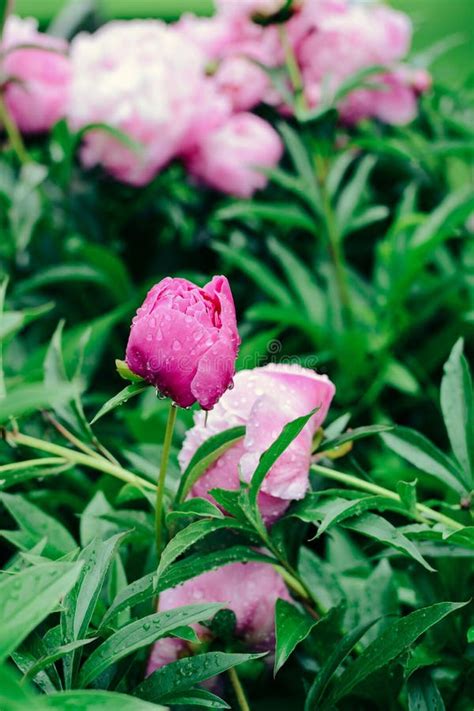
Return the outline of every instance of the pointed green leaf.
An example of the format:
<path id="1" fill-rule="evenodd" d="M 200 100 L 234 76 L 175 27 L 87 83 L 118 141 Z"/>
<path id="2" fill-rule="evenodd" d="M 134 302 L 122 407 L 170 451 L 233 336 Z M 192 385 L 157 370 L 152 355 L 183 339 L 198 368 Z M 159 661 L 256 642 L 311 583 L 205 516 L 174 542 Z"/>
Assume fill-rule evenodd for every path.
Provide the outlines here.
<path id="1" fill-rule="evenodd" d="M 447 361 L 444 366 L 444 374 L 441 385 L 441 406 L 447 431 L 453 452 L 464 473 L 463 480 L 467 487 L 474 488 L 474 403 L 472 379 L 467 361 L 463 355 L 463 340 L 459 339 L 453 348 Z"/>
<path id="2" fill-rule="evenodd" d="M 309 690 L 305 705 L 305 711 L 315 711 L 320 708 L 321 701 L 328 685 L 331 679 L 341 664 L 346 658 L 357 643 L 371 627 L 375 624 L 376 620 L 362 623 L 346 634 L 332 651 L 326 661 L 321 668 Z"/>
<path id="3" fill-rule="evenodd" d="M 157 670 L 141 683 L 134 691 L 135 695 L 150 701 L 167 703 L 167 696 L 190 689 L 194 685 L 219 674 L 237 665 L 265 656 L 265 654 L 241 654 L 218 652 L 209 652 L 192 657 L 184 658 L 169 664 Z"/>
<path id="4" fill-rule="evenodd" d="M 345 522 L 345 527 L 374 539 L 382 544 L 396 549 L 414 559 L 426 569 L 432 572 L 435 570 L 424 558 L 421 554 L 416 545 L 387 520 L 382 517 L 371 513 L 367 513 L 362 516 Z"/>
<path id="5" fill-rule="evenodd" d="M 23 571 L 1 580 L 0 585 L 0 660 L 6 658 L 38 624 L 50 614 L 75 583 L 81 571 L 81 563 L 69 563 L 53 562 L 30 567 Z"/>
<path id="6" fill-rule="evenodd" d="M 345 671 L 338 680 L 327 705 L 334 704 L 349 693 L 362 681 L 375 671 L 386 665 L 407 649 L 424 633 L 448 615 L 463 607 L 466 603 L 442 602 L 418 610 L 393 623 L 380 634 Z"/>
<path id="7" fill-rule="evenodd" d="M 23 497 L 19 495 L 0 493 L 0 500 L 5 506 L 20 528 L 28 537 L 29 543 L 28 547 L 32 547 L 42 539 L 47 537 L 47 544 L 44 556 L 59 557 L 75 549 L 77 545 L 74 539 L 66 528 L 54 518 L 46 514 Z"/>
<path id="8" fill-rule="evenodd" d="M 79 679 L 80 685 L 86 686 L 99 676 L 103 671 L 116 662 L 141 648 L 152 644 L 161 637 L 169 636 L 171 632 L 181 626 L 203 621 L 212 617 L 224 605 L 217 603 L 184 606 L 168 612 L 158 612 L 135 621 L 121 628 L 98 647 L 89 657 L 82 667 Z"/>
<path id="9" fill-rule="evenodd" d="M 461 473 L 451 460 L 440 450 L 421 434 L 409 428 L 399 426 L 394 431 L 382 433 L 381 436 L 384 442 L 389 448 L 418 469 L 436 478 L 458 494 L 463 494 L 466 490 L 461 481 Z"/>
<path id="10" fill-rule="evenodd" d="M 216 460 L 225 452 L 245 436 L 245 426 L 237 426 L 224 431 L 218 434 L 210 436 L 196 451 L 181 478 L 176 500 L 183 501 L 195 483 Z"/>
<path id="11" fill-rule="evenodd" d="M 100 419 L 111 411 L 127 402 L 131 398 L 144 392 L 149 386 L 149 384 L 145 382 L 136 382 L 138 383 L 133 383 L 127 386 L 114 396 L 107 401 L 99 410 L 90 423 L 92 425 L 96 423 Z"/>
<path id="12" fill-rule="evenodd" d="M 160 560 L 157 575 L 161 576 L 166 569 L 181 555 L 198 541 L 216 531 L 226 529 L 236 529 L 242 532 L 252 533 L 252 529 L 246 525 L 228 517 L 223 518 L 203 519 L 191 524 L 177 533 L 171 540 L 163 551 Z"/>
<path id="13" fill-rule="evenodd" d="M 292 604 L 282 599 L 278 599 L 275 608 L 275 619 L 276 641 L 274 669 L 275 676 L 293 652 L 298 644 L 306 638 L 317 623 L 316 620 L 301 612 Z"/>

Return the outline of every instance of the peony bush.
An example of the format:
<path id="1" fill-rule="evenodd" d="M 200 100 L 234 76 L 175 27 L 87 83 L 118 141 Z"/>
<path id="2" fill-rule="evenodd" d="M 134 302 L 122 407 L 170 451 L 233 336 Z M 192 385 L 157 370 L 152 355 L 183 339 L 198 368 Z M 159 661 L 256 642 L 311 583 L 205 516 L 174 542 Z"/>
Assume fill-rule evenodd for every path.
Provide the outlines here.
<path id="1" fill-rule="evenodd" d="M 169 708 L 345 710 L 471 710 L 474 696 L 472 665 L 474 636 L 473 583 L 474 401 L 471 370 L 473 312 L 472 82 L 461 72 L 446 83 L 435 59 L 450 41 L 413 53 L 413 21 L 390 4 L 355 0 L 216 0 L 213 14 L 205 18 L 185 11 L 171 23 L 155 18 L 104 21 L 99 10 L 67 6 L 49 29 L 0 5 L 0 708 L 147 710 Z"/>

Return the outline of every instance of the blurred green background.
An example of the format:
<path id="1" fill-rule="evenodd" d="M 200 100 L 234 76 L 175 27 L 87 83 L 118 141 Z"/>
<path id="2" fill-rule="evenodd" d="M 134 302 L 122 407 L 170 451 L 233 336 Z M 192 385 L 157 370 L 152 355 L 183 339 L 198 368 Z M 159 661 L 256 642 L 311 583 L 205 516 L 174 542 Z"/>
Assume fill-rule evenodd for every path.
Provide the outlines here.
<path id="1" fill-rule="evenodd" d="M 391 0 L 391 5 L 408 13 L 413 20 L 415 31 L 413 48 L 415 53 L 451 36 L 457 36 L 459 43 L 437 59 L 433 66 L 438 78 L 444 81 L 456 83 L 463 80 L 474 71 L 474 0 Z M 75 3 L 79 5 L 95 7 L 103 19 L 139 17 L 161 17 L 167 19 L 174 19 L 184 12 L 191 11 L 200 14 L 211 14 L 213 6 L 212 0 L 71 0 L 42 0 L 18 0 L 14 3 L 15 11 L 20 14 L 37 16 L 44 25 L 65 5 Z"/>

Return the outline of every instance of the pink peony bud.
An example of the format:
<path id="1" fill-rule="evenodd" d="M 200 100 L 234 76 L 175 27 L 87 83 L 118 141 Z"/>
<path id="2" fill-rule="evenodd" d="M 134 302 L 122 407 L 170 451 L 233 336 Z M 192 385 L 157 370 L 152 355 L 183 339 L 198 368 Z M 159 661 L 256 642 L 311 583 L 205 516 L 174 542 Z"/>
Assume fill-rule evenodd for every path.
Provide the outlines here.
<path id="1" fill-rule="evenodd" d="M 2 81 L 6 81 L 5 98 L 7 107 L 19 129 L 26 133 L 38 133 L 46 131 L 66 114 L 71 74 L 69 59 L 66 55 L 67 43 L 60 39 L 37 32 L 37 21 L 31 18 L 23 19 L 11 15 L 7 20 L 0 46 L 0 51 L 5 53 L 4 58 L 0 63 Z M 13 49 L 25 45 L 35 45 L 31 48 Z"/>
<path id="2" fill-rule="evenodd" d="M 248 113 L 240 113 L 231 117 L 219 128 L 208 135 L 184 157 L 191 173 L 209 185 L 228 194 L 248 198 L 258 189 L 265 187 L 267 180 L 266 176 L 258 171 L 258 167 L 272 168 L 276 166 L 283 153 L 282 143 L 277 133 L 266 121 L 255 115 Z"/>
<path id="3" fill-rule="evenodd" d="M 266 523 L 270 525 L 282 515 L 292 500 L 303 498 L 307 490 L 313 435 L 325 419 L 335 391 L 334 385 L 327 377 L 296 365 L 271 364 L 265 367 L 241 371 L 236 374 L 233 389 L 225 394 L 209 416 L 205 424 L 203 413 L 196 413 L 194 418 L 195 424 L 187 433 L 179 458 L 180 466 L 184 470 L 199 446 L 210 436 L 239 425 L 246 425 L 246 437 L 224 453 L 193 486 L 191 494 L 213 500 L 209 492 L 212 488 L 238 489 L 240 484 L 239 469 L 243 480 L 249 482 L 262 454 L 279 435 L 284 425 L 317 407 L 318 411 L 269 471 L 263 483 L 259 499 L 259 508 Z"/>
<path id="4" fill-rule="evenodd" d="M 283 579 L 272 566 L 264 563 L 249 562 L 245 564 L 241 563 L 233 563 L 193 578 L 176 588 L 165 590 L 160 596 L 159 611 L 168 611 L 186 605 L 207 602 L 223 602 L 236 614 L 236 634 L 252 649 L 262 651 L 271 651 L 274 646 L 274 627 L 275 605 L 278 598 L 290 601 L 290 597 Z M 186 654 L 187 650 L 186 642 L 174 639 L 165 639 L 157 642 L 154 646 L 147 667 L 148 674 Z M 209 636 L 210 632 L 200 624 L 191 625 L 200 636 Z"/>
<path id="5" fill-rule="evenodd" d="M 216 276 L 202 289 L 186 279 L 167 277 L 152 288 L 133 320 L 126 352 L 126 361 L 131 371 L 153 384 L 161 393 L 172 398 L 180 407 L 189 407 L 197 401 L 206 410 L 211 409 L 231 384 L 235 369 L 235 360 L 240 341 L 237 329 L 234 303 L 228 280 L 223 276 Z"/>

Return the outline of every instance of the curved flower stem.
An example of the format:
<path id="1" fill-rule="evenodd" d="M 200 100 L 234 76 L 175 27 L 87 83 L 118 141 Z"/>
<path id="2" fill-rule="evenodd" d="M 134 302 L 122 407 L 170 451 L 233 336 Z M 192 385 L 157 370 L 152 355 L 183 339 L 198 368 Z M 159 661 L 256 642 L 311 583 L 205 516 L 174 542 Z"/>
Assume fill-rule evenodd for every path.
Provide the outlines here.
<path id="1" fill-rule="evenodd" d="M 232 685 L 237 701 L 241 711 L 250 711 L 250 707 L 247 700 L 244 690 L 235 667 L 231 667 L 228 671 L 228 675 Z"/>
<path id="2" fill-rule="evenodd" d="M 288 36 L 287 30 L 283 24 L 278 25 L 280 39 L 284 53 L 286 66 L 293 90 L 295 101 L 295 109 L 297 113 L 303 112 L 307 109 L 304 91 L 304 84 L 300 69 Z"/>
<path id="3" fill-rule="evenodd" d="M 166 475 L 174 428 L 176 420 L 177 410 L 177 406 L 170 401 L 170 405 L 164 439 L 158 480 L 156 492 L 155 526 L 157 555 L 159 560 L 162 551 L 163 533 L 163 504 Z"/>
<path id="4" fill-rule="evenodd" d="M 84 466 L 112 476 L 141 489 L 156 490 L 156 486 L 152 483 L 133 473 L 98 456 L 90 456 L 80 452 L 33 437 L 17 432 L 12 432 L 5 435 L 6 440 L 11 444 L 15 444 L 46 452 L 61 458 L 71 463 Z"/>
<path id="5" fill-rule="evenodd" d="M 20 163 L 23 164 L 30 162 L 30 157 L 26 150 L 20 133 L 17 126 L 12 117 L 7 107 L 3 96 L 0 91 L 0 122 L 3 126 L 8 137 L 11 147 L 16 154 Z"/>
<path id="6" fill-rule="evenodd" d="M 310 468 L 314 473 L 322 476 L 345 484 L 376 495 L 381 495 L 399 502 L 401 502 L 400 496 L 391 490 L 361 479 L 353 475 L 347 474 L 319 465 L 314 465 Z M 419 513 L 424 515 L 428 518 L 445 525 L 454 530 L 461 530 L 465 527 L 458 522 L 451 518 L 423 504 L 417 503 L 416 507 Z"/>
<path id="7" fill-rule="evenodd" d="M 60 434 L 78 449 L 89 455 L 100 459 L 105 458 L 114 464 L 118 465 L 118 461 L 113 456 L 99 441 L 93 434 L 93 442 L 99 451 L 96 451 L 83 442 L 78 438 L 59 422 L 56 419 L 52 414 L 46 411 L 42 414 L 46 420 L 51 423 Z"/>
<path id="8" fill-rule="evenodd" d="M 336 285 L 341 307 L 344 325 L 352 325 L 352 310 L 343 253 L 341 247 L 341 235 L 337 225 L 336 219 L 330 197 L 327 189 L 325 177 L 326 170 L 322 159 L 318 154 L 315 158 L 316 168 L 320 188 L 321 198 L 321 208 L 327 239 L 329 253 L 333 265 Z"/>

